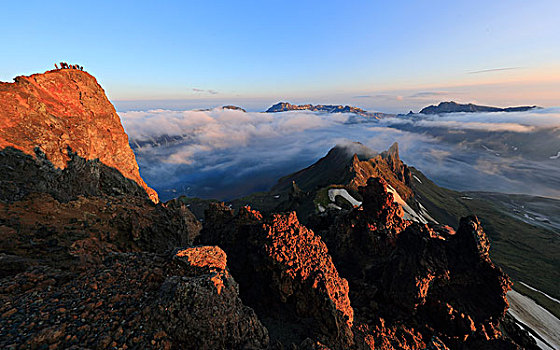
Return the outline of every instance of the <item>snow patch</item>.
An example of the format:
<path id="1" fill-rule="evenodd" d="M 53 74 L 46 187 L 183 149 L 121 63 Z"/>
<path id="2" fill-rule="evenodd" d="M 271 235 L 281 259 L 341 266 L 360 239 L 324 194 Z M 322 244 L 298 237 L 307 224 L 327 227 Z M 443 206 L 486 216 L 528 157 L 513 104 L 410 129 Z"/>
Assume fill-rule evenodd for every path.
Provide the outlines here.
<path id="1" fill-rule="evenodd" d="M 329 189 L 328 192 L 329 199 L 331 202 L 335 202 L 336 195 L 337 196 L 341 196 L 345 199 L 353 205 L 351 206 L 359 206 L 363 203 L 359 201 L 358 201 L 349 194 L 346 189 Z"/>
<path id="2" fill-rule="evenodd" d="M 431 216 L 425 207 L 419 202 L 418 203 L 418 204 L 420 208 L 420 215 L 429 220 L 437 224 L 440 224 L 432 217 Z"/>
<path id="3" fill-rule="evenodd" d="M 394 201 L 402 207 L 404 212 L 403 219 L 410 220 L 424 224 L 429 222 L 423 217 L 415 212 L 402 198 L 394 188 L 388 184 L 387 189 L 388 192 L 393 194 Z"/>
<path id="4" fill-rule="evenodd" d="M 332 208 L 335 209 L 340 210 L 343 209 L 339 206 L 335 204 L 331 203 L 329 203 L 328 206 L 328 208 Z"/>
<path id="5" fill-rule="evenodd" d="M 419 203 L 420 209 L 420 215 L 406 203 L 394 188 L 390 185 L 387 185 L 387 191 L 393 194 L 393 200 L 402 207 L 404 212 L 403 219 L 410 220 L 424 224 L 427 224 L 429 220 L 437 223 L 435 219 L 434 220 L 423 205 Z M 331 202 L 327 206 L 328 208 L 332 208 L 340 210 L 341 208 L 335 204 L 336 196 L 341 196 L 349 202 L 352 206 L 357 207 L 362 205 L 362 203 L 351 196 L 346 189 L 334 188 L 328 190 L 328 197 Z M 318 204 L 318 211 L 323 213 L 326 209 Z"/>
<path id="6" fill-rule="evenodd" d="M 422 183 L 422 181 L 415 175 L 412 176 L 420 183 Z"/>
<path id="7" fill-rule="evenodd" d="M 559 159 L 560 157 L 560 151 L 556 154 L 558 155 L 552 156 L 548 157 L 551 159 Z"/>
<path id="8" fill-rule="evenodd" d="M 510 306 L 508 312 L 519 322 L 529 328 L 539 336 L 534 336 L 541 349 L 560 349 L 560 320 L 548 311 L 539 305 L 530 298 L 511 289 L 507 295 Z"/>

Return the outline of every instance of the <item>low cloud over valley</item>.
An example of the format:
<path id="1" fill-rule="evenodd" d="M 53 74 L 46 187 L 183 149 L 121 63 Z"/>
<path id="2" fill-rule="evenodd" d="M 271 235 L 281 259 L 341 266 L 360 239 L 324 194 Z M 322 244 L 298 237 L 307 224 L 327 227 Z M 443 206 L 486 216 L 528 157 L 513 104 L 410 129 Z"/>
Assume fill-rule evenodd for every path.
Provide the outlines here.
<path id="1" fill-rule="evenodd" d="M 377 120 L 349 114 L 326 114 L 304 111 L 286 112 L 272 114 L 217 108 L 210 110 L 194 110 L 181 111 L 165 110 L 131 111 L 119 113 L 138 159 L 143 177 L 166 199 L 182 194 L 208 198 L 229 199 L 270 188 L 278 178 L 312 164 L 337 144 L 358 141 L 376 151 L 383 151 L 394 142 L 399 142 L 401 156 L 406 163 L 416 167 L 437 183 L 454 189 L 496 191 L 519 193 L 529 192 L 524 184 L 538 177 L 539 181 L 529 193 L 560 198 L 559 159 L 550 158 L 560 152 L 560 109 L 544 109 L 514 113 L 456 113 L 439 116 L 409 115 Z"/>

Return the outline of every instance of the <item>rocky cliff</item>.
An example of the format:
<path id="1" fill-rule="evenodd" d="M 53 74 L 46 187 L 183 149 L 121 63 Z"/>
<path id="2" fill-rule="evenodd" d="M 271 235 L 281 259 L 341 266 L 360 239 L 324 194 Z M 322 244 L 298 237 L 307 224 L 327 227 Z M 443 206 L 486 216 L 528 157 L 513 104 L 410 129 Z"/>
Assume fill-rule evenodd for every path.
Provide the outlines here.
<path id="1" fill-rule="evenodd" d="M 0 148 L 13 147 L 34 157 L 37 149 L 57 168 L 65 168 L 70 157 L 69 150 L 87 160 L 97 159 L 106 166 L 117 169 L 123 176 L 134 181 L 146 191 L 154 202 L 158 201 L 157 193 L 146 185 L 140 176 L 135 157 L 128 144 L 128 138 L 122 126 L 118 115 L 95 78 L 86 72 L 76 69 L 61 69 L 33 75 L 16 77 L 14 83 L 0 83 Z"/>
<path id="2" fill-rule="evenodd" d="M 287 345 L 291 342 L 297 344 L 308 338 L 320 341 L 334 348 L 348 348 L 354 343 L 351 329 L 353 324 L 353 310 L 349 302 L 347 281 L 339 276 L 326 247 L 322 240 L 310 230 L 300 224 L 295 213 L 283 214 L 275 214 L 269 217 L 264 217 L 257 211 L 246 208 L 241 209 L 237 215 L 229 208 L 216 203 L 206 212 L 207 223 L 199 238 L 203 244 L 218 244 L 224 248 L 230 259 L 229 266 L 241 285 L 241 298 L 255 309 L 273 336 L 273 340 Z"/>

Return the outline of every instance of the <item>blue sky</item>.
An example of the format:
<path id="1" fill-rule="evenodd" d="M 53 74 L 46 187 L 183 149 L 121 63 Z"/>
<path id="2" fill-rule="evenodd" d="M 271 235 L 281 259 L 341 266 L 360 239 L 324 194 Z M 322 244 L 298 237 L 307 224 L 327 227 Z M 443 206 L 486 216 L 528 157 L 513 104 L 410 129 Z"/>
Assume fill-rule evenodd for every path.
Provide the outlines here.
<path id="1" fill-rule="evenodd" d="M 429 102 L 448 99 L 495 104 L 523 104 L 560 105 L 560 0 L 523 1 L 300 1 L 89 1 L 69 2 L 47 1 L 4 2 L 0 7 L 0 81 L 10 81 L 17 75 L 39 72 L 52 68 L 53 63 L 61 60 L 81 64 L 98 79 L 117 106 L 163 106 L 171 100 L 190 106 L 242 102 L 255 110 L 277 100 L 344 103 L 391 111 L 415 108 Z"/>

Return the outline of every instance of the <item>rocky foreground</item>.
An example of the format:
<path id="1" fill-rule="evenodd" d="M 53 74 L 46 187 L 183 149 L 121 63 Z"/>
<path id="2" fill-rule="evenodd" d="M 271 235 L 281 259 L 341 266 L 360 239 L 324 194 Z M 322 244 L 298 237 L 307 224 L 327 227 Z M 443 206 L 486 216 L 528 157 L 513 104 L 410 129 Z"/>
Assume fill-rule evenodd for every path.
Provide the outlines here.
<path id="1" fill-rule="evenodd" d="M 10 121 L 0 131 L 0 341 L 1 349 L 111 348 L 214 349 L 506 349 L 536 348 L 530 336 L 505 317 L 510 279 L 490 260 L 488 239 L 476 217 L 463 218 L 457 230 L 403 220 L 401 207 L 394 201 L 385 179 L 374 176 L 355 184 L 364 204 L 353 208 L 312 214 L 304 227 L 294 211 L 265 214 L 247 207 L 236 211 L 222 204 L 213 204 L 207 211 L 202 225 L 179 200 L 162 204 L 139 178 L 124 132 L 112 113 L 104 114 L 95 109 L 107 100 L 92 76 L 79 70 L 65 69 L 17 79 L 16 83 L 0 85 L 0 120 Z M 396 165 L 388 168 L 395 178 L 403 178 L 403 168 Z"/>

